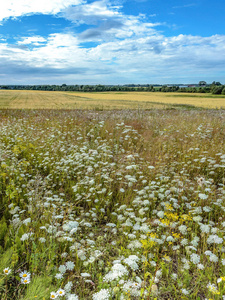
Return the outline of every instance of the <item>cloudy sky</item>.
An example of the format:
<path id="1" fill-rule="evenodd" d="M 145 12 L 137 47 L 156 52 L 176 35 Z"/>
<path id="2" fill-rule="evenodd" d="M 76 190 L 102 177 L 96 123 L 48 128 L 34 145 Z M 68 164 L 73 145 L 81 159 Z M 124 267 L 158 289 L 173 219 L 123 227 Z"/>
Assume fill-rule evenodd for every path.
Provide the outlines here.
<path id="1" fill-rule="evenodd" d="M 0 84 L 100 84 L 157 83 L 161 84 L 170 83 L 193 83 L 204 80 L 210 83 L 215 80 L 225 84 L 225 9 L 224 0 L 102 0 L 98 1 L 88 0 L 2 0 L 0 11 Z"/>

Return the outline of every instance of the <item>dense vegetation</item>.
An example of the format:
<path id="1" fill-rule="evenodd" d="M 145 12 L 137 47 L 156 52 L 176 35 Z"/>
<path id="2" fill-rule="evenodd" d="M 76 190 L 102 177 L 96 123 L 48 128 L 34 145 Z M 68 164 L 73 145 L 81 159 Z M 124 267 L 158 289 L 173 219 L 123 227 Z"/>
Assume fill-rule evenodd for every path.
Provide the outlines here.
<path id="1" fill-rule="evenodd" d="M 132 111 L 128 110 L 103 112 L 64 110 L 0 110 L 0 300 L 64 299 L 72 300 L 185 299 L 224 299 L 225 295 L 225 150 L 225 114 L 223 110 L 193 111 Z"/>
<path id="2" fill-rule="evenodd" d="M 68 85 L 64 84 L 60 85 L 4 85 L 0 86 L 0 88 L 4 89 L 27 90 L 33 90 L 54 91 L 72 91 L 91 92 L 95 92 L 118 91 L 138 91 L 161 92 L 181 92 L 200 93 L 204 93 L 221 94 L 225 95 L 225 85 L 223 85 L 219 82 L 214 82 L 210 85 L 208 85 L 204 82 L 202 85 L 201 82 L 197 85 L 183 86 L 174 85 L 170 86 L 166 85 L 161 86 L 157 85 L 156 86 L 150 85 L 120 85 Z"/>

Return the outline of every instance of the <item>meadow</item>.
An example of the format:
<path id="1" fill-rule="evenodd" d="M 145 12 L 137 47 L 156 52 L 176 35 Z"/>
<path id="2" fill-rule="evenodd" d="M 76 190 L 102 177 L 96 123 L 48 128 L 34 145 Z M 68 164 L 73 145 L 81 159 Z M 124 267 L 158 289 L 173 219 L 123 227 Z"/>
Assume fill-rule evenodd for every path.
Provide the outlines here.
<path id="1" fill-rule="evenodd" d="M 126 109 L 177 109 L 181 108 L 191 109 L 195 108 L 220 109 L 225 109 L 225 95 L 218 95 L 195 93 L 176 93 L 148 92 L 91 92 L 93 93 L 85 92 L 60 92 L 46 91 L 0 90 L 0 108 L 33 109 L 86 109 L 103 110 Z"/>
<path id="2" fill-rule="evenodd" d="M 225 146 L 225 110 L 113 110 L 109 111 L 79 110 L 31 110 L 1 109 L 0 114 L 0 300 L 19 299 L 25 300 L 40 299 L 96 300 L 177 299 L 225 299 Z"/>

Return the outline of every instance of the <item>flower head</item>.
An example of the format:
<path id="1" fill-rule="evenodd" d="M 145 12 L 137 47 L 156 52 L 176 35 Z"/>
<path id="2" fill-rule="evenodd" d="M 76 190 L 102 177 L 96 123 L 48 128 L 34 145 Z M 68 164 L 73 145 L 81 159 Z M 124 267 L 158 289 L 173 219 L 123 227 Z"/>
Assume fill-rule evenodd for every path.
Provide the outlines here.
<path id="1" fill-rule="evenodd" d="M 71 294 L 68 296 L 68 300 L 79 300 L 77 295 L 73 294 Z"/>
<path id="2" fill-rule="evenodd" d="M 73 270 L 75 266 L 75 264 L 71 261 L 67 261 L 69 262 L 66 262 L 66 265 L 65 263 L 67 270 Z"/>
<path id="3" fill-rule="evenodd" d="M 57 293 L 53 292 L 51 292 L 50 297 L 50 299 L 56 299 L 58 297 Z"/>
<path id="4" fill-rule="evenodd" d="M 11 269 L 7 268 L 6 267 L 3 271 L 3 272 L 5 275 L 9 275 L 11 273 Z"/>
<path id="5" fill-rule="evenodd" d="M 26 279 L 24 278 L 29 279 L 31 274 L 25 270 L 26 271 L 21 272 L 19 275 L 21 278 Z"/>
<path id="6" fill-rule="evenodd" d="M 57 295 L 60 296 L 60 297 L 65 295 L 65 290 L 61 289 L 60 288 L 57 292 Z"/>
<path id="7" fill-rule="evenodd" d="M 24 277 L 26 278 L 21 278 L 21 283 L 24 284 L 29 284 L 30 282 L 30 277 Z"/>
<path id="8" fill-rule="evenodd" d="M 110 296 L 109 291 L 108 289 L 101 289 L 101 290 L 93 295 L 93 300 L 108 300 Z"/>

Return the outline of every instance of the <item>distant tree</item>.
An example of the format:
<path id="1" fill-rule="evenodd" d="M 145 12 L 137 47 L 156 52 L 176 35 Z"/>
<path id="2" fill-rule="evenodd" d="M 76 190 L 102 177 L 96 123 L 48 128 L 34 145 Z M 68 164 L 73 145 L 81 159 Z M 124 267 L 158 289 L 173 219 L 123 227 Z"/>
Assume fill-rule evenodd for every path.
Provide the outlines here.
<path id="1" fill-rule="evenodd" d="M 153 91 L 154 89 L 153 85 L 151 85 L 147 87 L 146 90 L 147 91 Z"/>
<path id="2" fill-rule="evenodd" d="M 219 86 L 223 85 L 219 82 L 216 82 L 214 81 L 213 80 L 212 85 Z"/>
<path id="3" fill-rule="evenodd" d="M 199 86 L 205 86 L 207 84 L 206 81 L 199 81 Z"/>
<path id="4" fill-rule="evenodd" d="M 221 94 L 223 89 L 223 88 L 222 84 L 221 86 L 214 86 L 212 89 L 212 94 Z"/>
<path id="5" fill-rule="evenodd" d="M 187 89 L 185 87 L 181 87 L 179 91 L 182 92 L 187 92 Z"/>
<path id="6" fill-rule="evenodd" d="M 205 93 L 205 91 L 204 87 L 202 88 L 201 86 L 198 90 L 199 93 Z"/>

